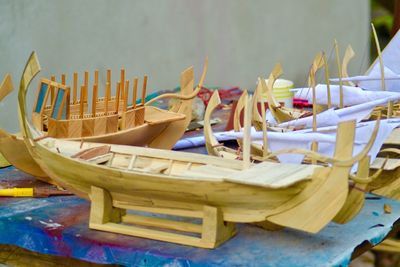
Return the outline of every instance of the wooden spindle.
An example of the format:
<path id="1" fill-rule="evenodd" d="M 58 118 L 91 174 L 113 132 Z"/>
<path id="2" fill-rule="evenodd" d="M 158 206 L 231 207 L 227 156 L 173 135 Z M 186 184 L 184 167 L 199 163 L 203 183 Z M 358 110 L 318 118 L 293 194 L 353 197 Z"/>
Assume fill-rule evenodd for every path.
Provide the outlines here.
<path id="1" fill-rule="evenodd" d="M 62 74 L 61 77 L 61 84 L 64 85 L 66 84 L 66 74 Z"/>
<path id="2" fill-rule="evenodd" d="M 115 105 L 115 111 L 117 115 L 119 111 L 119 101 L 120 97 L 121 83 L 119 82 L 117 82 L 116 94 Z"/>
<path id="3" fill-rule="evenodd" d="M 133 93 L 132 104 L 132 108 L 134 109 L 136 108 L 137 94 L 138 79 L 136 76 L 133 81 Z"/>
<path id="4" fill-rule="evenodd" d="M 70 104 L 71 98 L 70 96 L 71 92 L 71 88 L 68 86 L 66 89 L 66 100 L 65 104 L 66 114 L 66 118 L 64 119 L 69 120 L 70 118 Z"/>
<path id="5" fill-rule="evenodd" d="M 125 83 L 125 87 L 124 85 L 125 90 L 124 95 L 124 112 L 128 111 L 127 110 L 128 101 L 129 89 L 129 80 L 126 80 Z"/>
<path id="6" fill-rule="evenodd" d="M 97 68 L 94 73 L 94 85 L 95 83 L 98 87 L 99 82 L 98 84 L 99 76 L 99 72 Z"/>
<path id="7" fill-rule="evenodd" d="M 92 104 L 92 117 L 96 117 L 96 107 L 98 96 L 98 84 L 95 83 L 93 87 Z"/>
<path id="8" fill-rule="evenodd" d="M 120 87 L 121 98 L 124 99 L 124 95 L 125 89 L 124 91 L 125 81 L 125 69 L 123 68 L 121 68 L 120 75 L 120 83 L 121 89 Z"/>
<path id="9" fill-rule="evenodd" d="M 108 110 L 108 105 L 111 92 L 110 83 L 108 82 L 106 82 L 106 86 L 105 99 L 105 112 L 107 116 Z"/>
<path id="10" fill-rule="evenodd" d="M 145 74 L 143 82 L 142 95 L 142 103 L 140 104 L 144 105 L 145 104 L 146 92 L 147 86 L 147 82 L 148 76 L 146 75 Z"/>
<path id="11" fill-rule="evenodd" d="M 77 102 L 77 95 L 78 79 L 78 73 L 76 72 L 74 72 L 73 77 L 73 104 L 76 104 Z"/>
<path id="12" fill-rule="evenodd" d="M 51 102 L 52 104 L 55 96 L 55 90 L 54 86 L 50 86 L 51 100 Z M 51 77 L 51 81 L 55 82 L 56 80 L 56 79 L 55 75 L 52 75 Z"/>
<path id="13" fill-rule="evenodd" d="M 111 85 L 111 69 L 107 69 L 107 78 L 106 82 L 110 83 Z"/>
<path id="14" fill-rule="evenodd" d="M 87 102 L 87 92 L 89 81 L 89 73 L 90 72 L 86 71 L 84 73 L 84 85 L 86 89 L 85 88 L 84 93 L 85 93 L 83 99 L 81 97 L 81 101 L 86 102 Z"/>
<path id="15" fill-rule="evenodd" d="M 80 100 L 80 105 L 79 114 L 81 115 L 79 115 L 81 119 L 83 118 L 84 110 L 84 101 L 82 101 L 84 98 L 85 89 L 85 85 L 83 84 L 81 87 L 80 96 L 81 102 Z"/>

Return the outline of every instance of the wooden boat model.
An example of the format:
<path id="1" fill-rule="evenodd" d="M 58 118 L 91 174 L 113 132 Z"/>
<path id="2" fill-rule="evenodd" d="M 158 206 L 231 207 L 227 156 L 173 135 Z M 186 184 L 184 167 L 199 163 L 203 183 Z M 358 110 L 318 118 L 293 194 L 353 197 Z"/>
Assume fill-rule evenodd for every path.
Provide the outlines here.
<path id="1" fill-rule="evenodd" d="M 194 91 L 194 79 L 193 66 L 187 69 L 181 73 L 181 93 L 161 95 L 145 103 L 147 76 L 144 77 L 143 83 L 141 103 L 137 105 L 138 78 L 133 79 L 132 105 L 128 105 L 129 87 L 129 80 L 125 80 L 125 70 L 121 69 L 121 77 L 116 86 L 116 95 L 111 98 L 111 71 L 107 70 L 107 78 L 104 97 L 98 98 L 99 85 L 98 80 L 98 72 L 95 71 L 91 109 L 88 113 L 88 72 L 85 73 L 84 83 L 81 87 L 80 99 L 77 99 L 78 74 L 74 73 L 73 90 L 65 84 L 65 75 L 63 75 L 61 83 L 46 79 L 40 79 L 32 115 L 33 125 L 39 130 L 51 137 L 92 142 L 145 146 L 166 149 L 170 149 L 183 134 L 191 120 L 192 101 L 199 91 L 204 81 L 207 68 L 207 59 L 199 84 Z M 179 100 L 168 111 L 149 105 L 155 101 L 166 98 L 174 98 Z M 51 97 L 51 106 L 45 105 Z"/>
<path id="2" fill-rule="evenodd" d="M 81 140 L 91 142 L 98 142 L 119 143 L 141 145 L 165 149 L 171 148 L 184 132 L 191 119 L 191 106 L 192 100 L 200 89 L 204 81 L 207 69 L 208 61 L 206 60 L 199 85 L 193 91 L 194 83 L 193 66 L 181 73 L 181 94 L 167 94 L 161 95 L 145 103 L 145 95 L 147 78 L 144 79 L 141 104 L 136 105 L 137 79 L 134 79 L 132 105 L 128 108 L 127 101 L 129 81 L 125 83 L 123 96 L 120 82 L 116 85 L 119 92 L 115 97 L 111 97 L 111 88 L 107 81 L 106 96 L 102 98 L 97 98 L 98 82 L 98 75 L 96 71 L 92 103 L 92 114 L 84 114 L 88 109 L 87 97 L 88 77 L 85 73 L 85 82 L 81 89 L 81 97 L 84 101 L 77 100 L 77 74 L 74 74 L 74 86 L 72 92 L 73 96 L 70 105 L 68 105 L 70 98 L 70 88 L 65 85 L 66 78 L 63 74 L 61 83 L 56 82 L 53 76 L 51 80 L 41 79 L 40 81 L 32 116 L 34 125 L 41 130 L 46 129 L 45 133 L 49 136 L 74 140 Z M 52 182 L 30 155 L 22 138 L 18 135 L 12 134 L 0 129 L 0 151 L 6 160 L 20 170 L 46 182 Z M 163 110 L 150 105 L 156 101 L 164 98 L 174 98 L 179 100 L 169 111 Z M 10 75 L 6 75 L 0 87 L 0 102 L 14 89 Z M 50 107 L 45 105 L 48 98 L 52 99 Z M 107 71 L 108 80 L 111 80 L 111 72 Z M 125 72 L 121 71 L 122 78 Z"/>
<path id="3" fill-rule="evenodd" d="M 310 232 L 317 232 L 331 220 L 342 207 L 346 199 L 348 190 L 347 179 L 351 166 L 366 155 L 373 138 L 358 156 L 352 157 L 352 145 L 354 137 L 354 122 L 343 122 L 339 128 L 335 158 L 326 160 L 333 164 L 331 168 L 313 165 L 299 165 L 264 162 L 257 164 L 250 163 L 250 137 L 243 139 L 243 161 L 232 160 L 197 154 L 121 145 L 108 145 L 48 138 L 36 138 L 38 133 L 33 130 L 26 120 L 25 97 L 28 85 L 39 69 L 35 54 L 31 55 L 21 79 L 19 93 L 20 124 L 27 147 L 33 158 L 50 177 L 75 193 L 92 201 L 89 228 L 202 247 L 212 248 L 227 240 L 235 233 L 234 222 L 268 222 Z M 126 210 L 172 215 L 202 219 L 200 224 L 177 221 L 127 213 Z M 245 132 L 250 131 L 250 115 L 251 97 L 246 101 Z M 166 232 L 159 229 L 166 229 L 180 232 Z"/>
<path id="4" fill-rule="evenodd" d="M 273 94 L 273 86 L 275 82 L 282 74 L 282 66 L 278 63 L 274 68 L 270 74 L 268 80 L 267 87 L 263 88 L 259 81 L 254 93 L 253 102 L 253 125 L 257 130 L 261 130 L 262 126 L 262 117 L 259 113 L 258 108 L 259 103 L 262 102 L 261 109 L 265 109 L 264 101 L 261 98 L 266 97 L 268 104 L 268 108 L 276 121 L 276 122 L 280 123 L 299 118 L 311 115 L 311 113 L 307 111 L 298 109 L 290 108 L 285 107 L 278 102 L 275 98 Z"/>
<path id="5" fill-rule="evenodd" d="M 48 182 L 52 182 L 47 176 L 41 169 L 34 160 L 29 153 L 27 149 L 23 139 L 18 135 L 9 133 L 1 129 L 0 130 L 0 151 L 5 160 L 14 166 L 18 169 L 24 172 L 32 175 L 43 181 Z M 13 90 L 13 85 L 11 75 L 7 74 L 3 80 L 0 86 L 0 102 Z"/>

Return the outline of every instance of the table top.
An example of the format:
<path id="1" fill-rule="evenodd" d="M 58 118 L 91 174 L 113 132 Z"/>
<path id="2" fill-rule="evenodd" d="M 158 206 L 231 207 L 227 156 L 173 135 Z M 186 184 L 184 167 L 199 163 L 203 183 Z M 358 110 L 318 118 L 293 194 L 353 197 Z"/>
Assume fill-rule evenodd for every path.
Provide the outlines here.
<path id="1" fill-rule="evenodd" d="M 400 202 L 369 195 L 362 211 L 353 221 L 345 225 L 331 223 L 319 233 L 314 235 L 288 229 L 272 232 L 247 224 L 238 224 L 238 232 L 236 236 L 214 250 L 203 249 L 140 238 L 97 231 L 88 229 L 88 220 L 90 203 L 75 196 L 63 196 L 44 198 L 0 198 L 0 243 L 16 245 L 37 252 L 65 256 L 98 263 L 111 263 L 129 266 L 251 266 L 320 266 L 347 265 L 351 258 L 353 251 L 365 241 L 375 245 L 384 239 L 400 216 Z M 0 185 L 4 187 L 24 187 L 31 186 L 42 187 L 46 185 L 12 167 L 0 169 Z M 392 214 L 384 214 L 383 204 L 389 204 L 392 208 Z"/>

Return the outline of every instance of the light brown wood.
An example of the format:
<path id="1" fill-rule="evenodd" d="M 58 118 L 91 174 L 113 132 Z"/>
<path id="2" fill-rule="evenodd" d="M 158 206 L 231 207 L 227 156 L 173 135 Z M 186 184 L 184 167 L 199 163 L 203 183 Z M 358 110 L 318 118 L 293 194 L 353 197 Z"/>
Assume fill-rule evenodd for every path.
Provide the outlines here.
<path id="1" fill-rule="evenodd" d="M 348 45 L 345 51 L 344 57 L 343 57 L 341 69 L 342 73 L 342 77 L 346 78 L 349 77 L 348 72 L 348 65 L 351 60 L 355 55 L 355 53 L 351 45 Z M 351 86 L 355 86 L 356 85 L 352 82 L 344 82 L 344 84 Z"/>
<path id="2" fill-rule="evenodd" d="M 116 94 L 115 109 L 115 114 L 118 114 L 120 101 L 121 89 L 121 83 L 119 82 L 117 82 L 116 89 Z"/>
<path id="3" fill-rule="evenodd" d="M 331 95 L 330 86 L 329 75 L 328 62 L 326 57 L 326 53 L 324 51 L 323 55 L 323 59 L 325 72 L 325 81 L 327 88 L 327 107 L 328 109 L 331 108 Z"/>
<path id="4" fill-rule="evenodd" d="M 81 86 L 80 95 L 80 105 L 79 114 L 79 118 L 83 119 L 84 111 L 84 105 L 85 89 L 85 85 L 83 85 Z"/>
<path id="5" fill-rule="evenodd" d="M 132 108 L 134 109 L 136 108 L 137 96 L 137 90 L 138 82 L 138 78 L 135 77 L 133 80 L 133 91 L 132 104 Z"/>
<path id="6" fill-rule="evenodd" d="M 335 38 L 334 42 L 335 52 L 337 65 L 338 69 L 339 79 L 339 85 L 340 89 L 339 96 L 339 108 L 343 108 L 344 107 L 343 96 L 343 88 L 342 73 L 340 61 L 339 48 L 337 40 Z"/>
<path id="7" fill-rule="evenodd" d="M 77 98 L 78 82 L 78 73 L 74 72 L 73 77 L 73 104 L 77 104 Z"/>
<path id="8" fill-rule="evenodd" d="M 148 77 L 149 76 L 145 75 L 143 80 L 142 93 L 142 103 L 140 104 L 144 105 L 145 103 L 146 93 L 147 87 L 147 83 Z"/>
<path id="9" fill-rule="evenodd" d="M 80 100 L 81 102 L 85 102 L 86 104 L 87 100 L 87 96 L 88 97 L 87 93 L 88 93 L 87 91 L 89 87 L 89 73 L 90 72 L 86 71 L 84 73 L 84 83 L 83 81 L 84 87 L 84 94 L 83 99 L 81 96 Z"/>
<path id="10" fill-rule="evenodd" d="M 385 82 L 384 67 L 383 60 L 382 58 L 380 46 L 378 37 L 374 26 L 372 22 L 371 25 L 371 26 L 373 34 L 376 47 L 377 50 L 380 67 L 381 77 L 381 81 L 382 91 L 384 91 L 386 90 L 385 86 Z"/>
<path id="11" fill-rule="evenodd" d="M 12 80 L 11 75 L 7 73 L 3 79 L 0 85 L 0 101 L 2 101 L 8 94 L 12 92 L 14 88 Z"/>
<path id="12" fill-rule="evenodd" d="M 349 190 L 348 196 L 346 201 L 343 207 L 335 217 L 333 221 L 337 223 L 344 224 L 348 222 L 354 218 L 361 210 L 364 205 L 365 197 L 365 191 L 369 183 L 355 183 Z M 367 156 L 360 161 L 358 166 L 357 175 L 356 177 L 363 180 L 368 178 L 369 174 L 369 166 L 370 158 L 371 157 Z"/>
<path id="13" fill-rule="evenodd" d="M 93 86 L 92 104 L 92 117 L 96 117 L 96 106 L 98 99 L 98 85 L 96 82 Z"/>
<path id="14" fill-rule="evenodd" d="M 122 99 L 126 98 L 124 97 L 125 87 L 125 69 L 123 68 L 121 68 L 120 73 L 120 96 L 118 96 Z"/>
<path id="15" fill-rule="evenodd" d="M 90 227 L 97 229 L 196 246 L 212 247 L 229 238 L 232 233 L 231 223 L 268 221 L 279 225 L 310 232 L 318 231 L 332 219 L 342 207 L 347 197 L 349 170 L 354 163 L 365 157 L 374 142 L 380 123 L 377 123 L 370 141 L 360 153 L 353 157 L 352 152 L 355 128 L 355 122 L 340 123 L 338 131 L 335 158 L 325 160 L 333 163 L 332 167 L 264 162 L 257 164 L 250 164 L 245 170 L 237 161 L 204 155 L 139 147 L 116 145 L 110 145 L 112 155 L 106 164 L 97 164 L 95 160 L 74 159 L 69 156 L 86 149 L 103 146 L 103 144 L 77 142 L 50 138 L 34 141 L 34 136 L 27 124 L 25 112 L 25 96 L 29 82 L 20 84 L 19 101 L 21 127 L 27 148 L 41 168 L 51 177 L 67 188 L 81 196 L 92 199 Z M 195 242 L 191 237 L 189 241 L 182 241 L 182 235 L 172 235 L 163 231 L 143 228 L 138 226 L 120 225 L 119 220 L 124 214 L 122 205 L 128 208 L 139 206 L 145 211 L 152 211 L 156 209 L 179 210 L 180 214 L 189 211 L 203 214 L 202 243 Z M 248 115 L 251 102 L 249 99 L 246 104 Z M 26 80 L 30 81 L 30 76 L 25 74 Z M 158 222 L 149 220 L 153 226 Z M 165 222 L 159 224 L 162 229 Z"/>

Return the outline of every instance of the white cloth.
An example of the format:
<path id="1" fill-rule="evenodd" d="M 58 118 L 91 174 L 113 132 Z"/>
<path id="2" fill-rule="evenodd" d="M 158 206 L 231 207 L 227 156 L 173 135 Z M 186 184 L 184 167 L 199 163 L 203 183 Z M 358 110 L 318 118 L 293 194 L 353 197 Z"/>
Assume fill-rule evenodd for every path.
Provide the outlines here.
<path id="1" fill-rule="evenodd" d="M 362 89 L 358 87 L 348 86 L 343 86 L 343 98 L 344 106 L 351 106 L 389 97 L 394 97 L 400 100 L 400 93 L 396 92 L 382 91 L 367 91 Z M 316 103 L 322 105 L 328 104 L 327 84 L 318 84 L 315 89 L 316 93 Z M 340 85 L 330 85 L 330 89 L 331 101 L 332 106 L 339 106 L 340 102 Z M 296 98 L 306 99 L 308 102 L 312 103 L 313 99 L 313 90 L 310 88 L 299 88 L 295 95 Z"/>
<path id="2" fill-rule="evenodd" d="M 369 102 L 340 109 L 335 110 L 333 109 L 329 109 L 320 113 L 316 115 L 317 121 L 317 127 L 321 127 L 337 125 L 339 122 L 349 120 L 355 120 L 359 122 L 368 116 L 376 106 L 385 105 L 390 101 L 396 100 L 397 96 L 390 97 Z M 288 126 L 311 128 L 313 119 L 312 116 L 298 119 L 279 124 L 280 127 L 290 127 Z"/>
<path id="3" fill-rule="evenodd" d="M 293 149 L 295 148 L 310 149 L 313 141 L 318 142 L 318 153 L 332 157 L 334 154 L 336 142 L 336 126 L 318 128 L 316 133 L 309 129 L 290 132 L 268 132 L 267 134 L 269 151 L 275 152 L 284 149 Z M 371 149 L 368 154 L 371 156 L 371 164 L 375 159 L 383 143 L 394 129 L 400 126 L 400 119 L 388 119 L 381 121 L 378 133 L 375 141 Z M 354 145 L 353 155 L 358 154 L 364 147 L 370 138 L 375 125 L 376 121 L 370 121 L 357 124 Z M 228 131 L 213 134 L 220 141 L 243 139 L 243 132 Z M 198 137 L 182 139 L 175 145 L 174 149 L 184 148 L 184 145 L 204 145 L 205 141 L 203 136 Z M 293 163 L 300 164 L 305 156 L 298 154 L 282 154 L 277 157 L 283 163 Z M 251 142 L 262 145 L 263 133 L 256 131 L 252 127 L 251 136 Z M 357 164 L 352 167 L 352 172 L 356 172 Z"/>
<path id="4" fill-rule="evenodd" d="M 400 64 L 399 60 L 400 56 L 400 32 L 397 32 L 396 34 L 382 52 L 382 59 L 384 67 L 385 85 L 386 91 L 395 91 L 400 92 Z M 380 62 L 377 58 L 367 72 L 366 75 L 350 77 L 351 78 L 343 78 L 342 81 L 357 81 L 359 87 L 369 90 L 376 91 L 382 91 L 381 78 L 381 73 Z M 338 79 L 331 79 L 335 81 L 338 81 Z"/>

